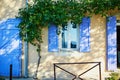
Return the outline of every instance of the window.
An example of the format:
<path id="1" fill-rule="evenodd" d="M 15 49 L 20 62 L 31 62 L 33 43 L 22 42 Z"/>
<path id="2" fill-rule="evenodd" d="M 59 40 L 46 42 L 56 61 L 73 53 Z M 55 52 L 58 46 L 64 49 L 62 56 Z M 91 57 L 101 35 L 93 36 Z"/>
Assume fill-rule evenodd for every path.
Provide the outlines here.
<path id="1" fill-rule="evenodd" d="M 90 50 L 90 18 L 88 17 L 86 17 L 82 19 L 82 23 L 78 25 L 71 23 L 73 22 L 68 22 L 67 26 L 58 27 L 57 25 L 51 24 L 49 25 L 48 32 L 48 51 L 51 52 L 56 52 L 60 50 L 77 50 L 81 52 L 89 52 Z M 59 33 L 60 31 L 60 35 Z"/>
<path id="2" fill-rule="evenodd" d="M 78 46 L 79 42 L 79 29 L 78 25 L 75 24 L 71 22 L 67 22 L 69 23 L 65 26 L 62 26 L 61 30 L 61 34 L 58 36 L 60 36 L 59 43 L 60 43 L 59 46 L 60 44 L 60 49 L 63 50 L 76 50 L 80 47 Z"/>

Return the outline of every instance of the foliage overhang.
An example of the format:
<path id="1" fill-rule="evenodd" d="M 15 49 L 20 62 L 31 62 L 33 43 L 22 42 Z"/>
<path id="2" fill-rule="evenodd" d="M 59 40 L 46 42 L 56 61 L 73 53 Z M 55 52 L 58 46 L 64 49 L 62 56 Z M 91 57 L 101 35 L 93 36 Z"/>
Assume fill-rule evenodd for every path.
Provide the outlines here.
<path id="1" fill-rule="evenodd" d="M 116 7 L 119 11 L 120 9 L 120 0 L 53 0 L 34 0 L 34 3 L 32 4 L 28 4 L 28 6 L 20 9 L 17 17 L 21 18 L 22 19 L 18 27 L 20 28 L 20 35 L 24 41 L 27 41 L 32 44 L 36 46 L 38 46 L 38 51 L 40 51 L 40 43 L 42 43 L 42 28 L 45 26 L 49 26 L 49 24 L 62 25 L 64 25 L 70 20 L 75 23 L 78 24 L 81 22 L 82 18 L 86 16 L 90 16 L 94 14 L 100 14 L 101 16 L 105 16 L 109 15 L 109 10 L 114 10 Z M 27 33 L 27 38 L 26 36 Z"/>

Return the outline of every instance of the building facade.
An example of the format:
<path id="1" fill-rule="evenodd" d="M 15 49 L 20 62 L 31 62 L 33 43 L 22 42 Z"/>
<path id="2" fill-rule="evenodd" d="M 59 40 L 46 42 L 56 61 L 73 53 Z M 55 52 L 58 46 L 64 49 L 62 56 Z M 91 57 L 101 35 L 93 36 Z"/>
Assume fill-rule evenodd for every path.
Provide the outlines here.
<path id="1" fill-rule="evenodd" d="M 41 51 L 41 57 L 40 64 L 38 68 L 38 70 L 37 77 L 41 80 L 49 79 L 50 80 L 54 80 L 55 72 L 54 70 L 56 70 L 56 78 L 60 78 L 67 79 L 71 79 L 75 77 L 69 73 L 71 73 L 78 76 L 82 78 L 85 78 L 89 80 L 91 78 L 98 80 L 99 80 L 100 73 L 99 69 L 101 70 L 101 74 L 102 80 L 109 76 L 109 73 L 115 71 L 115 72 L 119 71 L 119 64 L 120 66 L 119 59 L 119 35 L 120 29 L 119 31 L 120 23 L 120 14 L 118 10 L 114 10 L 110 12 L 114 15 L 107 18 L 106 17 L 102 17 L 99 15 L 93 15 L 92 17 L 88 18 L 83 18 L 82 23 L 78 25 L 75 25 L 71 23 L 68 23 L 68 25 L 63 27 L 64 28 L 60 29 L 61 33 L 60 35 L 57 35 L 56 30 L 57 30 L 56 25 L 50 25 L 49 27 L 43 28 L 43 41 Z M 34 77 L 37 69 L 38 57 L 38 55 L 36 51 L 36 47 L 35 47 L 30 44 L 29 44 L 27 48 L 25 42 L 22 42 L 19 35 L 18 36 L 19 31 L 20 30 L 15 27 L 19 24 L 20 20 L 15 18 L 18 12 L 18 9 L 27 5 L 25 0 L 1 0 L 0 3 L 0 36 L 1 41 L 0 52 L 0 65 L 4 65 L 0 70 L 0 75 L 3 76 L 7 76 L 9 75 L 9 65 L 13 63 L 13 76 L 18 77 Z M 88 64 L 67 64 L 61 65 L 57 64 L 58 63 L 85 63 L 88 62 Z M 100 62 L 100 66 L 96 64 Z M 86 72 L 85 74 L 81 75 L 79 75 L 83 73 Z M 69 72 L 67 72 L 63 71 L 63 69 L 67 71 Z M 26 53 L 26 48 L 27 50 L 28 53 Z M 91 68 L 94 66 L 93 70 Z M 8 72 L 4 72 L 4 71 L 8 71 Z M 88 70 L 88 72 L 85 71 Z"/>

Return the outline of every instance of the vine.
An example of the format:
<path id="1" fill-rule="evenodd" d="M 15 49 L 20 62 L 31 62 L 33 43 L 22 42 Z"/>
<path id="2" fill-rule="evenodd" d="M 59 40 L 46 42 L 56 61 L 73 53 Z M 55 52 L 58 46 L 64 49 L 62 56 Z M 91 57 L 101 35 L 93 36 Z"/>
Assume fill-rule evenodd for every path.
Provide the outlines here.
<path id="1" fill-rule="evenodd" d="M 19 25 L 18 24 L 18 28 L 20 28 L 20 35 L 22 39 L 22 40 L 27 41 L 27 42 L 33 44 L 31 45 L 37 46 L 37 50 L 39 58 L 38 60 L 37 69 L 35 75 L 36 78 L 37 76 L 38 69 L 40 62 L 40 57 L 41 59 L 40 53 L 41 49 L 42 37 L 42 28 L 46 27 L 44 26 L 49 26 L 50 24 L 54 24 L 59 26 L 60 25 L 66 25 L 69 20 L 76 24 L 80 24 L 82 20 L 83 17 L 88 16 L 92 16 L 94 14 L 100 14 L 102 16 L 106 16 L 110 15 L 109 12 L 111 10 L 117 9 L 120 10 L 120 0 L 53 0 L 34 0 L 33 3 L 34 4 L 28 4 L 28 6 L 20 9 L 19 10 L 17 18 L 21 18 L 21 21 Z M 26 36 L 27 34 L 27 38 Z"/>
<path id="2" fill-rule="evenodd" d="M 100 15 L 105 16 L 109 15 L 108 11 L 111 10 L 115 10 L 113 9 L 118 8 L 120 11 L 120 0 L 54 0 L 56 1 L 50 0 L 35 0 L 34 3 L 35 4 L 28 4 L 28 7 L 22 8 L 20 9 L 17 17 L 18 17 L 22 19 L 21 22 L 18 27 L 20 28 L 20 35 L 24 41 L 27 41 L 32 44 L 39 47 L 39 45 L 41 42 L 42 44 L 42 28 L 49 25 L 50 24 L 60 25 L 65 24 L 70 20 L 75 23 L 80 23 L 83 17 L 86 16 L 91 16 L 93 14 L 102 14 Z M 40 49 L 39 48 L 36 50 L 40 51 Z M 26 36 L 27 33 L 27 38 Z"/>

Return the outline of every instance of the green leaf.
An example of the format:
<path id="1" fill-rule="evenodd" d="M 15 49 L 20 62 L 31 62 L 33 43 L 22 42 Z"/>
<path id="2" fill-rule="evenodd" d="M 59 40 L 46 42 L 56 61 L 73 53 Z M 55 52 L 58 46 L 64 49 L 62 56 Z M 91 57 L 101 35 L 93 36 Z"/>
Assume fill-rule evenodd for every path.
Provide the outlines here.
<path id="1" fill-rule="evenodd" d="M 42 43 L 42 30 L 43 26 L 47 26 L 49 23 L 53 23 L 57 25 L 61 25 L 65 24 L 69 21 L 71 21 L 77 24 L 81 23 L 82 19 L 85 15 L 90 16 L 92 16 L 94 14 L 100 14 L 101 16 L 105 16 L 109 15 L 108 12 L 108 11 L 112 9 L 114 10 L 117 6 L 118 10 L 120 10 L 120 4 L 119 0 L 86 0 L 59 0 L 55 1 L 51 0 L 34 0 L 34 4 L 28 4 L 28 8 L 27 6 L 24 8 L 20 8 L 18 14 L 17 18 L 21 18 L 22 20 L 20 24 L 18 26 L 20 29 L 20 35 L 22 39 L 29 42 L 34 45 L 39 45 L 37 44 Z M 27 33 L 27 38 L 26 36 Z"/>

